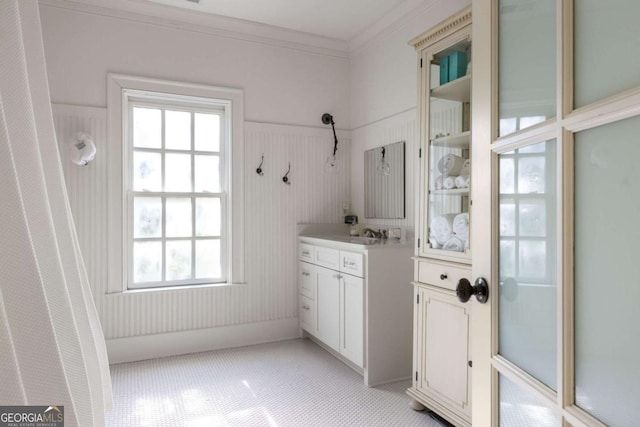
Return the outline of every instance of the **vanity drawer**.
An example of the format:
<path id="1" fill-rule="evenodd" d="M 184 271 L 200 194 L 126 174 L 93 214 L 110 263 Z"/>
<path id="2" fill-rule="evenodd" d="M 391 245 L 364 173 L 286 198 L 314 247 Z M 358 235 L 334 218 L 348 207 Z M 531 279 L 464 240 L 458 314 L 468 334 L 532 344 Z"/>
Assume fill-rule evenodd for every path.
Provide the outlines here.
<path id="1" fill-rule="evenodd" d="M 299 262 L 299 274 L 300 294 L 312 300 L 315 300 L 316 284 L 314 266 L 305 262 Z"/>
<path id="2" fill-rule="evenodd" d="M 299 249 L 299 258 L 301 261 L 314 262 L 315 260 L 315 247 L 312 245 L 304 243 L 300 243 L 298 247 Z"/>
<path id="3" fill-rule="evenodd" d="M 465 268 L 449 264 L 430 261 L 418 261 L 418 281 L 423 283 L 448 289 L 455 291 L 458 282 L 461 278 L 465 278 L 471 281 L 471 271 L 469 268 Z"/>
<path id="4" fill-rule="evenodd" d="M 363 277 L 363 270 L 364 258 L 363 254 L 359 253 L 355 253 L 343 251 L 340 251 L 340 271 L 345 273 L 360 277 Z"/>
<path id="5" fill-rule="evenodd" d="M 310 299 L 300 295 L 299 313 L 300 319 L 300 325 L 302 329 L 313 335 L 317 335 L 317 325 L 316 310 L 316 306 L 315 302 Z"/>
<path id="6" fill-rule="evenodd" d="M 339 270 L 340 262 L 340 250 L 316 246 L 314 247 L 315 251 L 315 259 L 313 263 L 321 266 L 336 270 L 337 271 Z"/>

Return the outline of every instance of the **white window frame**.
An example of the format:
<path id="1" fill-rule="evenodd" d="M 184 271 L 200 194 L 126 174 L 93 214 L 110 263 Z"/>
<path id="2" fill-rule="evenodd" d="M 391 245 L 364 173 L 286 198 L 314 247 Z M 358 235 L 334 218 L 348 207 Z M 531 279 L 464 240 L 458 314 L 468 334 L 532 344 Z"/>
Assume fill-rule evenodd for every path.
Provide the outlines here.
<path id="1" fill-rule="evenodd" d="M 108 293 L 119 293 L 129 291 L 179 289 L 205 285 L 218 286 L 244 283 L 244 217 L 243 172 L 244 143 L 243 136 L 243 90 L 217 87 L 116 74 L 108 74 L 108 101 L 109 157 L 108 182 L 109 214 L 108 219 Z M 192 279 L 172 282 L 130 285 L 130 269 L 132 241 L 130 196 L 129 191 L 130 158 L 133 148 L 129 142 L 129 103 L 157 104 L 160 108 L 199 109 L 198 105 L 210 110 L 213 104 L 224 110 L 222 127 L 226 129 L 221 140 L 221 153 L 224 157 L 225 176 L 221 178 L 226 201 L 223 205 L 223 226 L 222 235 L 226 237 L 222 255 L 224 282 L 214 283 L 210 280 Z"/>

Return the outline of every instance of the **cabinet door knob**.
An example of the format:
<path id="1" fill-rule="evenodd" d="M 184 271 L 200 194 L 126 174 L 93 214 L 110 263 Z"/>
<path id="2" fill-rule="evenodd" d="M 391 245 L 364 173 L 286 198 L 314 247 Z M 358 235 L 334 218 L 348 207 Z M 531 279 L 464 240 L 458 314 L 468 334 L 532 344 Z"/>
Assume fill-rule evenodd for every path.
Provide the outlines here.
<path id="1" fill-rule="evenodd" d="M 449 276 L 445 273 L 444 273 L 440 275 L 440 279 L 442 280 L 446 280 L 448 277 Z"/>
<path id="2" fill-rule="evenodd" d="M 481 277 L 477 278 L 473 286 L 471 284 L 466 278 L 461 278 L 458 282 L 456 289 L 456 294 L 460 302 L 466 303 L 475 294 L 477 301 L 483 304 L 488 301 L 489 289 L 487 281 Z"/>
<path id="3" fill-rule="evenodd" d="M 311 274 L 307 272 L 302 272 L 302 275 L 304 276 L 308 276 Z"/>

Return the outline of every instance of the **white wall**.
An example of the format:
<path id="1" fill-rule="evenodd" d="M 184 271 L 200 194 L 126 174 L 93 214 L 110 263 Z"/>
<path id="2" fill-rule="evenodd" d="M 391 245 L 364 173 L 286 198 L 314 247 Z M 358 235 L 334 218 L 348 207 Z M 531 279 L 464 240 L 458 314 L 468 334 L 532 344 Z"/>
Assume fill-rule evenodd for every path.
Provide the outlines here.
<path id="1" fill-rule="evenodd" d="M 358 215 L 362 223 L 406 226 L 412 228 L 415 221 L 414 186 L 417 172 L 416 162 L 419 132 L 416 116 L 418 71 L 417 70 L 417 55 L 413 47 L 408 44 L 411 39 L 432 27 L 469 4 L 469 0 L 425 0 L 420 6 L 368 41 L 355 49 L 352 53 L 350 64 L 351 88 L 352 157 L 351 179 L 352 210 Z M 364 151 L 401 140 L 406 140 L 406 204 L 407 218 L 402 220 L 364 219 Z"/>
<path id="2" fill-rule="evenodd" d="M 242 88 L 245 92 L 245 119 L 249 121 L 312 126 L 322 126 L 320 119 L 324 112 L 332 112 L 339 128 L 349 129 L 349 64 L 347 59 L 208 34 L 187 29 L 71 10 L 43 4 L 41 14 L 52 102 L 56 103 L 105 107 L 106 103 L 106 73 L 112 72 L 219 86 Z"/>
<path id="3" fill-rule="evenodd" d="M 349 200 L 350 151 L 349 132 L 339 132 L 341 155 L 345 156 L 341 172 L 334 175 L 324 174 L 323 163 L 333 146 L 331 128 L 321 124 L 321 113 L 332 112 L 339 127 L 349 128 L 349 88 L 348 59 L 213 35 L 116 17 L 76 11 L 43 4 L 41 13 L 50 86 L 59 141 L 62 146 L 78 131 L 89 131 L 95 136 L 98 149 L 96 160 L 83 169 L 64 161 L 65 174 L 73 212 L 112 362 L 287 338 L 298 337 L 296 261 L 296 223 L 336 223 L 342 220 L 342 202 Z M 107 181 L 106 86 L 108 72 L 113 72 L 245 89 L 245 173 L 246 285 L 171 291 L 107 294 L 106 234 L 120 230 L 107 230 Z M 255 173 L 261 153 L 265 154 L 264 177 Z M 290 187 L 280 180 L 287 168 L 291 161 Z"/>

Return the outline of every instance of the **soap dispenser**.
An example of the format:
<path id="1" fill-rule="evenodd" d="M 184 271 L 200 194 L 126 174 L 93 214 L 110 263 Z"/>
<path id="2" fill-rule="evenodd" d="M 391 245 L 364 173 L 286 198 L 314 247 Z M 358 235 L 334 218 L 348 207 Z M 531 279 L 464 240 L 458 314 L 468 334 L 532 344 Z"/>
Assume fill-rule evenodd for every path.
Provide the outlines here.
<path id="1" fill-rule="evenodd" d="M 345 224 L 350 224 L 350 236 L 359 236 L 358 217 L 355 215 L 346 215 L 345 218 Z"/>

